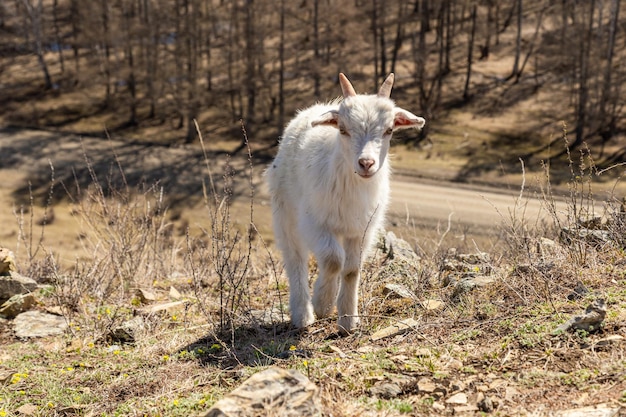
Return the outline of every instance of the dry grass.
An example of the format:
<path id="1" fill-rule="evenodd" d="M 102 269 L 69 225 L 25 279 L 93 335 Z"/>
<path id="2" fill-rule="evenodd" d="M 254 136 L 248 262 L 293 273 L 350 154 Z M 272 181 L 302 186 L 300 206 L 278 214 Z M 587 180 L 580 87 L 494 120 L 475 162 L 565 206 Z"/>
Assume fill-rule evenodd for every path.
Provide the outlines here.
<path id="1" fill-rule="evenodd" d="M 624 342 L 606 345 L 600 343 L 607 335 L 624 335 L 626 293 L 623 266 L 626 262 L 621 239 L 599 245 L 582 239 L 568 243 L 558 240 L 558 227 L 541 227 L 524 217 L 525 188 L 521 190 L 517 209 L 505 214 L 502 242 L 477 269 L 496 278 L 492 285 L 458 295 L 449 279 L 450 240 L 445 228 L 420 244 L 431 250 L 417 249 L 422 258 L 410 274 L 381 275 L 388 262 L 381 251 L 365 267 L 360 299 L 363 326 L 351 336 L 337 337 L 334 319 L 318 321 L 304 334 L 291 329 L 280 314 L 286 312 L 287 286 L 277 255 L 261 233 L 257 233 L 256 204 L 252 193 L 257 169 L 247 155 L 244 176 L 238 176 L 228 163 L 222 172 L 209 172 L 214 165 L 208 163 L 202 176 L 205 193 L 202 227 L 176 230 L 168 215 L 164 190 L 157 185 L 129 183 L 121 166 L 102 178 L 85 159 L 91 185 L 72 191 L 73 220 L 80 224 L 78 239 L 85 253 L 67 267 L 48 245 L 28 219 L 33 207 L 23 215 L 20 242 L 31 245 L 19 264 L 23 271 L 49 281 L 51 286 L 39 292 L 40 309 L 61 308 L 71 327 L 64 337 L 18 342 L 6 331 L 1 338 L 0 375 L 8 375 L 0 389 L 0 414 L 11 415 L 27 403 L 37 407 L 33 415 L 152 415 L 185 416 L 201 412 L 252 374 L 271 364 L 300 370 L 320 387 L 326 416 L 451 414 L 453 407 L 439 408 L 454 391 L 466 391 L 473 405 L 480 391 L 497 400 L 497 412 L 504 415 L 562 409 L 603 402 L 625 405 Z M 593 203 L 593 170 L 577 162 L 573 171 L 569 209 L 564 217 L 554 212 L 554 222 L 572 227 Z M 602 330 L 598 333 L 552 334 L 556 326 L 597 298 L 606 298 L 609 311 Z M 419 325 L 405 334 L 372 342 L 371 333 L 403 318 L 414 318 Z M 384 295 L 382 288 L 390 280 L 404 285 L 417 294 L 419 301 L 394 299 Z M 609 204 L 607 213 L 614 219 L 604 228 L 619 238 L 626 232 L 619 207 Z M 144 309 L 174 300 L 169 288 L 177 288 L 185 302 L 175 309 L 149 314 Z M 248 203 L 233 209 L 231 194 L 237 180 L 249 188 Z M 394 399 L 372 394 L 372 389 L 384 382 L 398 383 L 402 392 Z M 420 392 L 416 386 L 421 377 L 431 379 L 441 390 L 431 393 Z M 116 329 L 129 320 L 138 323 L 129 339 L 121 339 Z M 277 311 L 273 323 L 262 323 L 254 310 Z M 443 307 L 435 312 L 424 309 L 422 300 L 443 300 Z M 157 300 L 146 304 L 136 292 L 141 289 L 155 293 Z M 578 298 L 567 299 L 580 282 L 590 291 Z M 553 197 L 547 189 L 545 195 L 547 207 Z"/>

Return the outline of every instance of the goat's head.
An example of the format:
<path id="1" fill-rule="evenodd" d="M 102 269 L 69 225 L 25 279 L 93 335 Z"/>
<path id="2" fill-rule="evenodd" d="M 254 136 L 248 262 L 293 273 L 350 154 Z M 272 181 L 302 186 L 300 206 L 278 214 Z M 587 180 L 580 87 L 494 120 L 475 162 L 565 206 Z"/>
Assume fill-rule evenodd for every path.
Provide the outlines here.
<path id="1" fill-rule="evenodd" d="M 331 110 L 312 122 L 312 126 L 323 125 L 335 127 L 339 132 L 345 157 L 351 160 L 355 173 L 364 178 L 371 178 L 378 172 L 385 162 L 388 152 L 391 137 L 394 131 L 413 127 L 421 128 L 425 125 L 425 120 L 401 108 L 395 106 L 394 102 L 389 98 L 394 79 L 394 73 L 390 74 L 382 85 L 377 95 L 358 95 L 344 73 L 340 73 L 339 78 L 344 98 L 337 110 Z"/>

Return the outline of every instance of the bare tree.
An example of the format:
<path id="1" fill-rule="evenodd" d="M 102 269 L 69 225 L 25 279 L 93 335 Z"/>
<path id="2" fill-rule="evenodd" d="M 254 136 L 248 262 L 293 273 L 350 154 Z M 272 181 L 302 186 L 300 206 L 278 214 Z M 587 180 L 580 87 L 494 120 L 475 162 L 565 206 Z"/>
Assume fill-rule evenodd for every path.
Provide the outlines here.
<path id="1" fill-rule="evenodd" d="M 471 74 L 473 58 L 474 41 L 475 37 L 477 14 L 477 8 L 476 4 L 473 4 L 471 14 L 471 22 L 472 20 L 471 28 L 468 45 L 467 64 L 466 78 L 463 95 L 463 99 L 467 101 L 470 97 L 469 90 Z"/>
<path id="2" fill-rule="evenodd" d="M 48 67 L 44 57 L 43 42 L 44 31 L 43 26 L 43 4 L 42 0 L 37 0 L 33 3 L 29 0 L 21 0 L 22 4 L 30 22 L 31 29 L 33 37 L 32 44 L 33 51 L 36 54 L 39 65 L 43 73 L 45 86 L 46 89 L 52 89 L 52 82 Z"/>

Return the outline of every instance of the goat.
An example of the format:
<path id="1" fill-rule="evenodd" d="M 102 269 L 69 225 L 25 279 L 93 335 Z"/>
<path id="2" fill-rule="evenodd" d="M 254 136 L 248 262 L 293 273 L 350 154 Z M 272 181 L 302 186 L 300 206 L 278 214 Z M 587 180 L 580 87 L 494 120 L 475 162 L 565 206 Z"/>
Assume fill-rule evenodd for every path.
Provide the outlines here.
<path id="1" fill-rule="evenodd" d="M 317 104 L 301 111 L 285 128 L 276 157 L 266 172 L 271 198 L 274 232 L 277 245 L 283 255 L 283 260 L 289 281 L 291 320 L 294 327 L 303 328 L 312 324 L 315 316 L 322 318 L 329 316 L 337 304 L 339 332 L 346 333 L 353 331 L 358 324 L 358 286 L 363 257 L 369 250 L 383 224 L 389 199 L 390 170 L 387 156 L 393 131 L 413 127 L 422 128 L 426 120 L 396 106 L 389 96 L 395 76 L 391 73 L 382 85 L 377 95 L 357 95 L 352 85 L 344 74 L 340 72 L 339 79 L 344 98 L 325 104 Z M 311 301 L 308 277 L 309 249 L 315 255 L 320 269 Z"/>

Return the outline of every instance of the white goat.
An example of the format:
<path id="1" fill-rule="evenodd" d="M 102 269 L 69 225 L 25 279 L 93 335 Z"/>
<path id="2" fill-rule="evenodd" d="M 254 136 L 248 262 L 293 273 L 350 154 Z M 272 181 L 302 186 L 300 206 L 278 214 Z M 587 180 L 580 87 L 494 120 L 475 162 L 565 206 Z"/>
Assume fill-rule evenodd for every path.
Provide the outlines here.
<path id="1" fill-rule="evenodd" d="M 272 203 L 275 238 L 282 254 L 290 286 L 290 305 L 292 324 L 300 329 L 314 323 L 314 313 L 319 318 L 328 317 L 337 301 L 339 331 L 351 332 L 358 325 L 358 287 L 362 259 L 372 245 L 378 230 L 382 227 L 389 198 L 389 182 L 390 170 L 387 158 L 392 133 L 396 130 L 413 127 L 421 128 L 425 123 L 424 119 L 395 106 L 389 98 L 395 75 L 390 74 L 381 87 L 378 95 L 358 95 L 344 74 L 338 74 L 344 98 L 327 104 L 318 104 L 301 111 L 286 127 L 275 159 L 266 172 Z M 312 302 L 309 291 L 308 270 L 309 249 L 313 252 L 318 262 L 319 270 Z M 339 290 L 339 277 L 343 278 Z"/>

